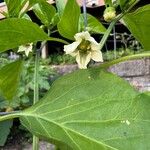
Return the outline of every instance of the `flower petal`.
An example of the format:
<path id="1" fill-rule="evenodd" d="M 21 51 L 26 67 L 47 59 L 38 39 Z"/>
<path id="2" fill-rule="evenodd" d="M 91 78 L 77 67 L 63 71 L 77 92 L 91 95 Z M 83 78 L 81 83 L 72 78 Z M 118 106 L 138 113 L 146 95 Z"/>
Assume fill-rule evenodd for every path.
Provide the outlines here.
<path id="1" fill-rule="evenodd" d="M 25 51 L 25 47 L 24 46 L 20 46 L 17 52 L 21 52 Z"/>
<path id="2" fill-rule="evenodd" d="M 32 53 L 32 46 L 28 47 L 25 51 L 25 53 L 27 57 L 31 51 Z"/>
<path id="3" fill-rule="evenodd" d="M 73 43 L 68 45 L 64 45 L 64 52 L 65 50 L 66 54 L 71 54 L 69 55 L 75 56 L 76 54 L 76 52 L 75 51 L 80 43 L 81 42 L 73 42 Z"/>
<path id="4" fill-rule="evenodd" d="M 33 45 L 32 47 L 33 43 L 28 44 L 30 45 L 24 45 L 19 47 L 18 52 L 23 52 L 24 51 L 26 56 L 28 56 L 30 52 L 32 52 Z"/>
<path id="5" fill-rule="evenodd" d="M 91 52 L 90 52 L 87 54 L 81 55 L 78 51 L 77 57 L 76 55 L 76 60 L 78 64 L 78 67 L 81 69 L 87 69 L 87 65 L 90 61 L 91 57 Z"/>
<path id="6" fill-rule="evenodd" d="M 83 31 L 85 32 L 82 32 L 75 34 L 74 38 L 76 39 L 74 40 L 81 42 L 83 38 L 84 39 L 87 40 L 91 37 L 88 31 Z"/>
<path id="7" fill-rule="evenodd" d="M 92 59 L 97 62 L 103 62 L 102 52 L 100 51 L 92 51 L 91 54 L 91 59 Z"/>
<path id="8" fill-rule="evenodd" d="M 99 49 L 99 43 L 97 43 L 97 41 L 92 37 L 91 37 L 87 40 L 91 42 L 91 49 L 95 51 L 99 51 L 100 47 Z"/>

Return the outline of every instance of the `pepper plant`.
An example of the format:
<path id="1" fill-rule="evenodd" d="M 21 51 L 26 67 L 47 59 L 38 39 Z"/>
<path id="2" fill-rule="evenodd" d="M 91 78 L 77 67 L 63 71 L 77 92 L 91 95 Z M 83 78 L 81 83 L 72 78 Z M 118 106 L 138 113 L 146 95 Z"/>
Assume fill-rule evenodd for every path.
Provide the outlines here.
<path id="1" fill-rule="evenodd" d="M 107 68 L 117 63 L 131 59 L 135 59 L 150 56 L 150 46 L 149 42 L 150 36 L 150 4 L 136 9 L 137 0 L 117 0 L 112 2 L 111 0 L 105 0 L 106 5 L 106 9 L 104 13 L 104 19 L 111 23 L 107 30 L 96 18 L 85 12 L 81 14 L 80 8 L 75 0 L 70 0 L 65 4 L 63 0 L 56 0 L 57 11 L 53 6 L 48 4 L 45 0 L 27 0 L 21 1 L 16 0 L 11 4 L 12 1 L 6 0 L 8 12 L 3 13 L 7 18 L 0 21 L 0 52 L 2 52 L 32 43 L 35 56 L 34 91 L 34 104 L 30 108 L 17 112 L 13 112 L 0 117 L 0 122 L 15 118 L 19 118 L 22 124 L 34 135 L 33 142 L 33 150 L 37 150 L 39 137 L 54 144 L 58 149 L 67 150 L 128 150 L 146 150 L 150 149 L 150 145 L 149 141 L 150 135 L 150 93 L 140 93 L 132 87 L 125 81 L 119 77 L 107 71 Z M 47 41 L 54 41 L 61 42 L 65 44 L 64 48 L 65 52 L 75 57 L 80 69 L 72 73 L 59 78 L 55 81 L 47 94 L 39 101 L 38 75 L 40 51 Z M 144 53 L 123 57 L 103 64 L 99 66 L 86 69 L 91 58 L 97 61 L 102 61 L 101 50 L 117 21 L 121 21 L 131 32 L 142 45 L 145 51 Z M 0 71 L 0 90 L 1 94 L 7 101 L 11 101 L 15 96 L 21 70 L 22 63 L 24 63 L 24 57 L 3 67 Z M 37 17 L 41 20 L 42 26 L 40 27 L 32 21 L 26 13 L 31 7 Z M 58 30 L 61 36 L 73 42 L 69 43 L 62 39 L 51 37 L 51 32 Z M 97 43 L 88 33 L 104 34 L 102 40 Z M 41 47 L 37 50 L 37 42 L 41 41 Z M 86 33 L 88 37 L 81 36 Z M 97 49 L 99 47 L 99 53 Z"/>

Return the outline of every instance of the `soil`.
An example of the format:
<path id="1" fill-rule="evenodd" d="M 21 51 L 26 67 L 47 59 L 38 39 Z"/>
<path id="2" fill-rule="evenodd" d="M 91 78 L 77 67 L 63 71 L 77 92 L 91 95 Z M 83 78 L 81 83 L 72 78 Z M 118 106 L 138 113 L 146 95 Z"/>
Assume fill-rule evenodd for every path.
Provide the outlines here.
<path id="1" fill-rule="evenodd" d="M 9 135 L 6 144 L 5 142 L 5 146 L 1 147 L 0 146 L 0 150 L 32 150 L 32 136 L 24 127 L 20 125 L 20 123 L 18 119 L 14 119 L 13 126 L 11 129 L 10 135 Z M 54 145 L 51 144 L 44 141 L 40 141 L 40 148 L 38 149 L 43 150 L 54 150 Z"/>

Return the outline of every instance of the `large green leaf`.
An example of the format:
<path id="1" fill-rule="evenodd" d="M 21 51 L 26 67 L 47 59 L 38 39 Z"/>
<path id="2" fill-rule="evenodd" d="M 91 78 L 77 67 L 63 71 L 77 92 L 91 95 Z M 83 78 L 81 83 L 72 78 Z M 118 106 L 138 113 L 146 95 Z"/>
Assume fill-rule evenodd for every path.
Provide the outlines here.
<path id="1" fill-rule="evenodd" d="M 12 126 L 13 122 L 11 121 L 7 121 L 3 122 L 0 122 L 0 146 L 4 146 L 5 143 L 7 139 L 8 134 L 9 136 L 10 129 Z"/>
<path id="2" fill-rule="evenodd" d="M 35 105 L 21 113 L 20 119 L 24 126 L 37 136 L 41 137 L 55 144 L 63 150 L 146 150 L 150 149 L 150 145 L 149 141 L 150 135 L 150 97 L 146 96 L 138 96 L 138 92 L 133 89 L 127 82 L 115 75 L 99 69 L 90 69 L 88 70 L 80 70 L 60 78 L 56 81 L 54 83 L 46 97 Z"/>
<path id="3" fill-rule="evenodd" d="M 126 25 L 134 36 L 135 36 L 136 39 L 140 41 L 143 46 L 145 50 L 150 50 L 150 41 L 149 43 L 150 35 L 150 5 L 146 5 L 146 6 L 140 8 L 136 11 L 132 13 L 127 14 L 123 19 Z"/>
<path id="4" fill-rule="evenodd" d="M 0 92 L 4 98 L 8 100 L 12 100 L 13 98 L 16 94 L 17 89 L 19 81 L 20 76 L 22 69 L 22 62 L 23 61 L 19 60 L 17 61 L 16 61 L 12 63 L 6 65 L 0 69 Z"/>
<path id="5" fill-rule="evenodd" d="M 23 45 L 25 44 L 34 42 L 47 40 L 49 38 L 36 24 L 31 22 L 31 21 L 24 19 L 16 19 L 12 18 L 14 19 L 7 19 L 0 21 L 0 52 L 1 52 L 14 48 L 18 47 L 19 45 Z"/>
<path id="6" fill-rule="evenodd" d="M 56 11 L 55 7 L 46 2 L 47 1 L 42 0 L 40 1 L 38 2 L 40 3 L 38 3 L 33 6 L 33 10 L 36 15 L 41 21 L 41 22 L 47 26 L 50 26 L 52 22 L 52 19 L 56 13 Z"/>
<path id="7" fill-rule="evenodd" d="M 64 11 L 60 21 L 58 24 L 58 29 L 60 34 L 64 37 L 68 39 L 74 40 L 72 39 L 74 39 L 74 35 L 78 32 L 78 27 L 80 12 L 80 8 L 76 1 L 77 0 L 68 0 L 68 2 L 67 3 Z"/>
<path id="8" fill-rule="evenodd" d="M 98 19 L 93 16 L 89 14 L 87 14 L 87 23 L 88 21 L 87 30 L 90 32 L 99 33 L 100 34 L 104 34 L 104 33 L 106 30 L 106 28 L 101 24 L 99 20 L 96 20 Z M 83 31 L 84 27 L 84 17 L 82 13 L 80 16 L 80 30 Z"/>

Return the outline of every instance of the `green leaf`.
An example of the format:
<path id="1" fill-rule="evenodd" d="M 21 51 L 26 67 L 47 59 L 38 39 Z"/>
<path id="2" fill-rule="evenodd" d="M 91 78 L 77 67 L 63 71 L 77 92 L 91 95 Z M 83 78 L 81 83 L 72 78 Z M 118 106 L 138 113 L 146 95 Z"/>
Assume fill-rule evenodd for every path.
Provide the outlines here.
<path id="1" fill-rule="evenodd" d="M 76 1 L 77 0 L 69 0 L 67 3 L 64 11 L 60 21 L 58 24 L 58 30 L 60 34 L 64 37 L 68 39 L 74 40 L 74 36 L 78 31 L 78 27 L 80 12 L 80 8 Z"/>
<path id="2" fill-rule="evenodd" d="M 8 17 L 19 17 L 20 13 L 24 6 L 27 0 L 5 0 L 7 7 L 8 13 Z"/>
<path id="3" fill-rule="evenodd" d="M 111 150 L 146 150 L 150 149 L 150 145 L 149 141 L 150 137 L 150 97 L 144 96 L 139 96 L 139 93 L 135 90 L 125 81 L 117 76 L 102 70 L 93 68 L 88 70 L 80 70 L 62 77 L 56 81 L 55 81 L 47 95 L 35 105 L 21 113 L 21 117 L 20 117 L 22 124 L 34 134 L 55 144 L 63 150 Z"/>
<path id="4" fill-rule="evenodd" d="M 105 5 L 111 7 L 113 6 L 112 0 L 103 0 L 105 1 Z"/>
<path id="5" fill-rule="evenodd" d="M 139 0 L 119 0 L 119 3 L 122 10 L 127 10 L 131 5 L 137 1 Z"/>
<path id="6" fill-rule="evenodd" d="M 101 24 L 99 20 L 96 20 L 98 19 L 93 16 L 89 14 L 87 14 L 87 23 L 88 21 L 87 30 L 90 32 L 102 34 L 104 34 L 104 33 L 106 30 L 106 28 Z M 82 13 L 80 16 L 80 30 L 83 31 L 84 27 L 84 17 Z"/>
<path id="7" fill-rule="evenodd" d="M 33 10 L 36 15 L 41 21 L 44 25 L 49 26 L 51 25 L 52 19 L 56 13 L 56 11 L 55 7 L 46 2 L 46 1 L 43 0 L 33 6 Z"/>
<path id="8" fill-rule="evenodd" d="M 8 100 L 12 100 L 13 98 L 16 94 L 17 88 L 18 88 L 19 80 L 22 69 L 22 62 L 23 61 L 19 60 L 17 61 L 16 61 L 12 63 L 6 65 L 0 69 L 0 92 L 4 98 Z"/>
<path id="9" fill-rule="evenodd" d="M 132 13 L 130 13 L 124 16 L 123 19 L 126 25 L 131 32 L 135 37 L 143 46 L 145 50 L 150 50 L 150 45 L 149 41 L 150 37 L 150 28 L 149 30 L 150 24 L 150 5 L 146 5 L 146 6 L 140 8 L 136 11 Z"/>
<path id="10" fill-rule="evenodd" d="M 59 22 L 60 20 L 59 14 L 57 12 L 54 17 L 52 19 L 52 27 L 56 26 Z"/>
<path id="11" fill-rule="evenodd" d="M 4 122 L 0 122 L 0 146 L 4 146 L 5 143 L 7 139 L 8 134 L 9 136 L 10 128 L 12 127 L 13 121 L 6 121 Z"/>
<path id="12" fill-rule="evenodd" d="M 39 28 L 36 24 L 31 22 L 31 21 L 24 19 L 16 19 L 12 18 L 14 19 L 7 19 L 0 21 L 0 52 L 3 52 L 10 49 L 15 48 L 21 45 L 25 45 L 25 44 L 34 42 L 47 40 L 49 38 L 43 30 Z"/>

